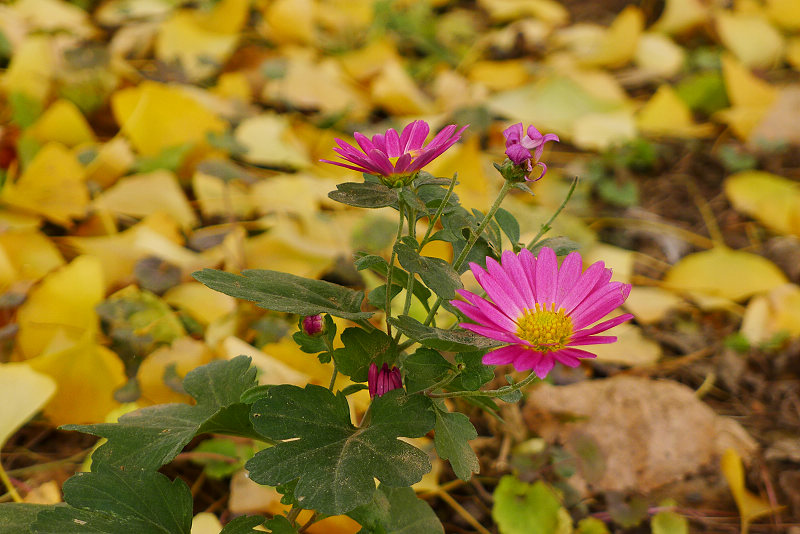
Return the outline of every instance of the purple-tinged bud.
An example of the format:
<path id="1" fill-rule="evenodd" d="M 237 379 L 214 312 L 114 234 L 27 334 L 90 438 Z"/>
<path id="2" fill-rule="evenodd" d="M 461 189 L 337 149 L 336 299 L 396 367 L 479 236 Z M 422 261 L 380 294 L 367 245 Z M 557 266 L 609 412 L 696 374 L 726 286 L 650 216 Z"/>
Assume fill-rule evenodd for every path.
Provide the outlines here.
<path id="1" fill-rule="evenodd" d="M 324 334 L 324 321 L 321 314 L 318 314 L 304 317 L 301 322 L 302 331 L 307 335 L 315 337 Z"/>
<path id="2" fill-rule="evenodd" d="M 373 362 L 370 366 L 368 373 L 368 385 L 371 398 L 379 397 L 392 390 L 397 389 L 402 387 L 402 380 L 400 370 L 393 366 L 390 371 L 388 364 L 384 363 L 379 371 L 377 365 Z"/>
<path id="3" fill-rule="evenodd" d="M 540 161 L 546 143 L 552 141 L 559 142 L 559 137 L 554 134 L 543 134 L 532 125 L 525 131 L 521 122 L 508 127 L 503 133 L 506 141 L 506 154 L 511 165 L 504 164 L 501 172 L 506 179 L 513 182 L 526 181 L 534 181 L 543 177 L 547 170 L 547 166 Z M 532 180 L 530 174 L 536 166 L 542 167 L 541 174 L 536 178 Z"/>

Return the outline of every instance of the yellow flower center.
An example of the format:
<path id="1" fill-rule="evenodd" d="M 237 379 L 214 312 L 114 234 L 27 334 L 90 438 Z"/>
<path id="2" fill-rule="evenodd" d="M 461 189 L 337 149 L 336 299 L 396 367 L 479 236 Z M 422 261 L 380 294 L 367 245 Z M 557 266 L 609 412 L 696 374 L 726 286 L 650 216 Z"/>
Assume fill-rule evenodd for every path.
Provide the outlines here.
<path id="1" fill-rule="evenodd" d="M 572 319 L 566 315 L 563 308 L 555 312 L 555 304 L 551 305 L 550 309 L 537 303 L 534 309 L 527 309 L 515 320 L 518 326 L 517 335 L 522 339 L 528 341 L 533 345 L 530 349 L 542 352 L 551 352 L 563 349 L 567 344 L 573 332 Z"/>

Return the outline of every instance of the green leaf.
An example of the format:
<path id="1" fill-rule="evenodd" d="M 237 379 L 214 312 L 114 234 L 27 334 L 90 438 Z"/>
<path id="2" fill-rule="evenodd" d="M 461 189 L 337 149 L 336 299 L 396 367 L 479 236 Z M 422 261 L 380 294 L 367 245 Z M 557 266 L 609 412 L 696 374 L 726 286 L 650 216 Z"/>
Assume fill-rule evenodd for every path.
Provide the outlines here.
<path id="1" fill-rule="evenodd" d="M 694 111 L 701 111 L 710 115 L 730 106 L 724 80 L 720 71 L 712 70 L 692 75 L 682 80 L 676 87 L 678 96 Z"/>
<path id="2" fill-rule="evenodd" d="M 384 258 L 374 255 L 363 255 L 363 253 L 356 253 L 355 267 L 359 270 L 369 269 L 385 277 L 388 275 L 388 263 Z M 414 296 L 422 303 L 426 310 L 430 310 L 428 302 L 431 293 L 427 288 L 420 284 L 415 284 L 413 290 Z M 397 266 L 393 270 L 393 287 L 397 284 L 403 288 L 408 288 L 408 273 Z M 369 298 L 370 303 L 378 302 L 382 305 L 376 307 L 382 309 L 385 305 L 385 285 L 383 290 L 382 299 L 377 298 L 373 298 L 373 294 L 379 289 L 377 288 L 372 291 Z"/>
<path id="3" fill-rule="evenodd" d="M 154 471 L 125 470 L 101 465 L 96 472 L 76 474 L 63 484 L 64 499 L 70 506 L 41 511 L 31 531 L 38 534 L 104 533 L 115 534 L 126 532 L 141 534 L 190 534 L 192 521 L 192 496 L 189 487 L 181 480 L 170 481 L 166 476 Z"/>
<path id="4" fill-rule="evenodd" d="M 262 439 L 253 429 L 248 417 L 249 406 L 239 402 L 241 394 L 256 385 L 256 369 L 250 365 L 250 358 L 242 355 L 228 361 L 215 361 L 194 370 L 187 374 L 183 383 L 185 390 L 197 400 L 197 405 L 175 404 L 158 405 L 142 409 L 122 416 L 116 424 L 68 425 L 61 428 L 79 431 L 107 438 L 107 442 L 100 446 L 93 455 L 93 466 L 103 463 L 128 469 L 156 469 L 172 460 L 195 435 L 206 432 L 220 432 Z"/>
<path id="5" fill-rule="evenodd" d="M 478 351 L 462 352 L 455 355 L 455 361 L 462 368 L 460 373 L 448 387 L 448 389 L 455 390 L 464 390 L 475 391 L 494 378 L 494 365 L 486 365 L 482 363 L 482 359 L 486 352 L 485 350 Z"/>
<path id="6" fill-rule="evenodd" d="M 192 450 L 193 453 L 210 453 L 215 456 L 206 457 L 201 455 L 193 456 L 192 461 L 197 464 L 204 466 L 204 473 L 211 479 L 221 479 L 230 476 L 243 467 L 246 461 L 254 455 L 253 446 L 243 441 L 236 442 L 227 438 L 213 438 L 202 441 L 197 447 Z"/>
<path id="7" fill-rule="evenodd" d="M 480 464 L 478 458 L 468 442 L 477 437 L 477 432 L 467 416 L 461 413 L 448 411 L 443 403 L 439 404 L 435 403 L 436 420 L 434 441 L 437 452 L 441 458 L 449 460 L 454 472 L 460 479 L 467 481 L 471 478 L 473 473 L 477 474 L 480 470 Z"/>
<path id="8" fill-rule="evenodd" d="M 272 534 L 297 534 L 297 530 L 293 527 L 287 518 L 283 516 L 276 516 L 266 522 L 263 526 L 267 527 Z"/>
<path id="9" fill-rule="evenodd" d="M 350 182 L 337 184 L 337 190 L 328 193 L 328 197 L 335 201 L 348 205 L 356 207 L 369 208 L 378 208 L 397 205 L 398 199 L 397 191 L 379 183 L 367 182 L 360 183 Z"/>
<path id="10" fill-rule="evenodd" d="M 372 501 L 349 512 L 348 515 L 364 527 L 359 534 L 432 534 L 443 533 L 443 528 L 438 518 L 430 506 L 424 501 L 418 498 L 413 490 L 408 487 L 394 488 L 381 484 L 378 489 L 373 495 Z"/>
<path id="11" fill-rule="evenodd" d="M 220 534 L 251 534 L 258 531 L 254 531 L 254 527 L 264 524 L 265 517 L 261 516 L 242 516 L 234 519 L 224 526 Z M 296 532 L 293 529 L 287 532 L 292 533 Z M 275 534 L 276 530 L 272 530 L 273 534 Z M 288 528 L 292 528 L 290 524 Z"/>
<path id="12" fill-rule="evenodd" d="M 572 531 L 570 516 L 562 506 L 551 488 L 542 481 L 538 481 L 532 485 L 522 482 L 512 475 L 507 475 L 502 477 L 499 484 L 495 489 L 492 516 L 503 534 L 553 534 L 568 533 Z"/>
<path id="13" fill-rule="evenodd" d="M 135 162 L 132 170 L 137 173 L 148 173 L 160 169 L 165 169 L 173 172 L 177 172 L 186 157 L 195 146 L 195 143 L 186 143 L 164 148 L 158 155 L 147 157 L 143 157 Z"/>
<path id="14" fill-rule="evenodd" d="M 534 255 L 538 255 L 539 251 L 544 247 L 552 248 L 558 257 L 565 256 L 571 252 L 578 250 L 581 246 L 579 244 L 565 237 L 556 237 L 554 238 L 547 238 L 536 243 L 534 247 L 530 250 Z"/>
<path id="15" fill-rule="evenodd" d="M 664 510 L 653 516 L 651 520 L 651 526 L 652 534 L 689 534 L 689 524 L 687 519 L 681 515 L 671 510 Z M 659 503 L 659 506 L 664 507 L 677 506 L 676 502 L 672 500 Z"/>
<path id="16" fill-rule="evenodd" d="M 438 351 L 426 348 L 419 348 L 415 353 L 410 355 L 403 360 L 402 367 L 405 377 L 405 382 L 408 393 L 415 393 L 421 391 L 442 380 L 448 372 L 453 371 L 453 365 L 443 358 Z"/>
<path id="17" fill-rule="evenodd" d="M 11 109 L 12 117 L 12 121 L 24 129 L 32 125 L 42 113 L 43 109 L 42 103 L 24 93 L 15 91 L 8 95 L 8 102 Z"/>
<path id="18" fill-rule="evenodd" d="M 495 220 L 513 245 L 518 244 L 520 239 L 520 227 L 518 222 L 512 214 L 503 208 L 499 208 L 495 214 Z"/>
<path id="19" fill-rule="evenodd" d="M 447 261 L 437 258 L 422 256 L 411 247 L 403 243 L 396 243 L 395 248 L 400 264 L 409 272 L 419 274 L 426 286 L 443 299 L 454 299 L 456 295 L 455 291 L 464 287 L 459 276 Z"/>
<path id="20" fill-rule="evenodd" d="M 409 206 L 417 212 L 416 214 L 417 218 L 427 215 L 427 207 L 423 200 L 411 189 L 407 187 L 403 187 L 401 190 L 400 195 L 406 205 Z"/>
<path id="21" fill-rule="evenodd" d="M 384 363 L 393 364 L 397 358 L 397 346 L 387 334 L 380 330 L 375 329 L 369 332 L 361 328 L 352 327 L 344 330 L 341 335 L 341 340 L 344 345 L 344 348 L 336 349 L 333 353 L 333 358 L 340 373 L 350 377 L 355 382 L 367 382 L 370 363 L 375 362 L 379 367 Z"/>
<path id="22" fill-rule="evenodd" d="M 598 519 L 591 517 L 587 517 L 579 521 L 576 534 L 609 534 L 609 531 L 604 522 Z"/>
<path id="23" fill-rule="evenodd" d="M 251 417 L 257 430 L 272 439 L 285 440 L 256 454 L 246 465 L 252 479 L 258 483 L 272 486 L 298 480 L 293 494 L 301 506 L 332 515 L 345 513 L 368 502 L 375 492 L 374 477 L 391 486 L 409 486 L 419 481 L 431 468 L 427 454 L 403 441 L 399 437 L 420 437 L 433 427 L 435 420 L 428 398 L 420 395 L 406 395 L 404 390 L 397 389 L 375 399 L 371 405 L 369 423 L 357 429 L 350 421 L 350 409 L 344 394 L 335 395 L 326 388 L 314 385 L 303 387 L 282 385 L 271 388 L 267 397 L 254 404 Z"/>
<path id="24" fill-rule="evenodd" d="M 34 532 L 31 530 L 33 523 L 36 521 L 38 513 L 47 510 L 52 510 L 57 507 L 53 505 L 46 505 L 22 503 L 4 503 L 0 505 L 0 532 L 11 534 L 28 534 Z"/>
<path id="25" fill-rule="evenodd" d="M 443 351 L 452 352 L 471 351 L 487 349 L 502 345 L 502 343 L 492 339 L 464 330 L 445 330 L 424 325 L 412 317 L 406 315 L 402 315 L 396 318 L 390 318 L 388 322 L 409 338 L 425 346 Z"/>
<path id="26" fill-rule="evenodd" d="M 267 270 L 245 270 L 239 275 L 211 269 L 194 272 L 193 277 L 208 287 L 234 297 L 255 302 L 260 307 L 276 311 L 305 315 L 313 315 L 319 313 L 327 313 L 334 316 L 352 320 L 368 319 L 373 314 L 359 311 L 365 294 L 336 284 L 318 280 L 313 280 L 282 272 Z"/>

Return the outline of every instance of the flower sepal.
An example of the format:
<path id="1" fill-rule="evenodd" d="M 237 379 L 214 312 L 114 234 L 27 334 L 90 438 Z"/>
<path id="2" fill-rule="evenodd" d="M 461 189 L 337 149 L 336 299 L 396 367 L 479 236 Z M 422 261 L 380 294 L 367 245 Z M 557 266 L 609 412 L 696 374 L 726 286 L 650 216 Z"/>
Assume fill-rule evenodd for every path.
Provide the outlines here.
<path id="1" fill-rule="evenodd" d="M 502 164 L 494 163 L 494 166 L 506 181 L 517 184 L 524 184 L 528 179 L 530 172 L 525 166 L 516 164 L 507 157 Z M 530 191 L 530 189 L 526 187 L 527 190 Z"/>

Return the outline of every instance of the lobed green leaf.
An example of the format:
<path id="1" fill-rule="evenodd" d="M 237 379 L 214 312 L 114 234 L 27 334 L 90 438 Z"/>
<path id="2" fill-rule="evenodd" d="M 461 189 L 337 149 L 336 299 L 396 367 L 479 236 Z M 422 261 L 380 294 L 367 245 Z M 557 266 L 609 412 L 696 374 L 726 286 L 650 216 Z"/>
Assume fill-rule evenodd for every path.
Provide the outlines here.
<path id="1" fill-rule="evenodd" d="M 464 330 L 446 330 L 424 325 L 412 317 L 406 315 L 402 315 L 396 318 L 389 318 L 389 323 L 409 338 L 427 347 L 449 352 L 465 352 L 489 349 L 503 344 L 504 343 Z"/>
<path id="2" fill-rule="evenodd" d="M 422 256 L 413 248 L 404 243 L 396 243 L 395 248 L 399 262 L 408 272 L 419 274 L 426 286 L 443 299 L 453 299 L 456 295 L 455 291 L 464 287 L 459 276 L 449 263 L 439 258 Z"/>
<path id="3" fill-rule="evenodd" d="M 443 533 L 443 528 L 438 518 L 430 506 L 424 501 L 418 498 L 413 490 L 407 487 L 395 488 L 381 484 L 369 503 L 362 505 L 347 514 L 357 521 L 364 527 L 358 534 L 432 534 Z"/>
<path id="4" fill-rule="evenodd" d="M 460 479 L 467 481 L 471 478 L 473 473 L 477 474 L 480 470 L 480 464 L 477 456 L 469 444 L 469 441 L 477 437 L 477 432 L 467 416 L 461 413 L 448 411 L 443 402 L 434 404 L 436 416 L 434 443 L 438 454 L 443 459 L 449 460 L 454 472 Z"/>
<path id="5" fill-rule="evenodd" d="M 397 191 L 386 186 L 380 183 L 368 182 L 357 183 L 355 182 L 345 182 L 347 183 L 337 184 L 337 190 L 328 193 L 328 197 L 337 202 L 356 207 L 369 208 L 378 208 L 397 205 L 398 199 Z"/>

